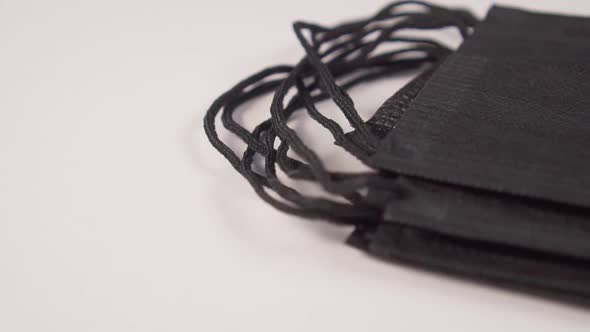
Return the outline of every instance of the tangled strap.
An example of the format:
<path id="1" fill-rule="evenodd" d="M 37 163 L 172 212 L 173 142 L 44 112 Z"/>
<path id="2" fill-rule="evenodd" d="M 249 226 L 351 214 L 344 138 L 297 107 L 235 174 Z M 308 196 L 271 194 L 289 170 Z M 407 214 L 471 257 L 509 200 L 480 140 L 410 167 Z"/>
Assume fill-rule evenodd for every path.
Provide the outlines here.
<path id="1" fill-rule="evenodd" d="M 357 225 L 378 222 L 382 210 L 370 202 L 359 190 L 372 186 L 387 187 L 392 178 L 375 173 L 345 173 L 328 171 L 317 154 L 304 143 L 294 130 L 287 126 L 287 121 L 294 112 L 305 108 L 310 117 L 329 131 L 337 144 L 359 158 L 375 148 L 379 137 L 361 119 L 347 90 L 361 83 L 427 66 L 433 67 L 453 51 L 434 40 L 399 36 L 401 31 L 415 29 L 426 30 L 456 27 L 464 38 L 468 36 L 477 21 L 471 14 L 463 10 L 448 9 L 417 1 L 400 1 L 387 6 L 370 18 L 344 23 L 331 28 L 304 22 L 293 23 L 294 31 L 305 52 L 305 57 L 295 65 L 278 65 L 263 70 L 243 80 L 216 99 L 207 112 L 204 120 L 205 130 L 210 142 L 251 185 L 261 198 L 276 208 L 289 213 L 310 218 L 323 218 L 338 223 Z M 269 93 L 274 93 L 270 109 L 270 118 L 261 123 L 251 132 L 234 120 L 233 115 L 239 106 L 253 99 Z M 278 179 L 276 164 L 291 179 L 314 181 L 330 193 L 346 199 L 345 203 L 329 199 L 306 196 Z M 354 140 L 333 120 L 325 116 L 317 109 L 316 103 L 331 98 L 355 130 Z M 218 138 L 215 121 L 221 111 L 221 124 L 247 145 L 241 157 Z M 253 169 L 254 157 L 258 154 L 264 158 L 264 172 L 258 172 Z M 402 44 L 406 47 L 390 51 L 379 51 L 378 46 L 386 43 Z M 302 162 L 288 156 L 289 148 L 302 158 Z M 293 88 L 297 92 L 287 99 L 287 93 Z M 280 143 L 275 150 L 277 138 Z"/>

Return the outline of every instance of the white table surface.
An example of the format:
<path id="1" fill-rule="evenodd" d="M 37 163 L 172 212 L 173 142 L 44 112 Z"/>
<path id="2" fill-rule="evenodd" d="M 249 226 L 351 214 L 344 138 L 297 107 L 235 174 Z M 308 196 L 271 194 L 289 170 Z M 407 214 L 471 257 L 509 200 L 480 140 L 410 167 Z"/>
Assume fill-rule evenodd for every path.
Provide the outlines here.
<path id="1" fill-rule="evenodd" d="M 299 18 L 328 24 L 371 14 L 384 5 L 384 1 L 301 0 L 297 1 L 256 0 L 240 1 L 177 0 L 161 1 L 54 1 L 0 0 L 0 331 L 178 331 L 590 331 L 590 311 L 375 260 L 342 243 L 351 229 L 284 215 L 261 201 L 248 185 L 208 143 L 202 129 L 202 116 L 212 100 L 241 78 L 270 64 L 295 62 L 303 55 L 289 24 Z M 366 119 L 404 80 L 396 79 L 369 84 L 351 92 Z M 301 124 L 300 129 L 335 169 L 360 169 L 357 163 L 332 146 L 332 141 L 313 126 Z M 521 1 L 502 1 L 522 7 L 590 15 L 590 1 Z M 250 125 L 266 116 L 267 98 L 247 108 Z M 438 3 L 466 6 L 482 17 L 491 1 L 456 1 Z"/>

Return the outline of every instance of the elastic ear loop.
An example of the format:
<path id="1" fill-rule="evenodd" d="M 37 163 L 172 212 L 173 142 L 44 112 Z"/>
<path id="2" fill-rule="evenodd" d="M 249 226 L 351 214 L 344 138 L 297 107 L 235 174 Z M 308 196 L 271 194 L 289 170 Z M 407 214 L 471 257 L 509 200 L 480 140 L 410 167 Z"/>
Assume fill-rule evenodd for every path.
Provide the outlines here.
<path id="1" fill-rule="evenodd" d="M 308 198 L 300 194 L 293 189 L 281 184 L 276 177 L 273 167 L 275 161 L 272 161 L 275 151 L 269 143 L 269 135 L 272 135 L 272 130 L 263 131 L 264 123 L 255 129 L 254 134 L 261 140 L 266 134 L 266 151 L 265 155 L 267 159 L 266 166 L 266 185 L 271 188 L 283 198 L 291 202 L 308 211 L 316 211 L 318 215 L 330 218 L 335 221 L 340 222 L 351 223 L 351 220 L 355 219 L 355 224 L 358 224 L 358 219 L 369 220 L 374 220 L 377 216 L 376 210 L 361 209 L 344 204 L 331 202 L 332 201 L 315 198 Z M 253 156 L 255 152 L 250 146 L 244 154 L 243 163 L 251 165 Z"/>
<path id="2" fill-rule="evenodd" d="M 367 176 L 360 176 L 341 181 L 336 182 L 331 179 L 328 172 L 323 167 L 319 158 L 308 148 L 303 143 L 291 129 L 286 126 L 286 119 L 282 114 L 282 99 L 288 89 L 293 86 L 293 77 L 297 75 L 305 63 L 301 61 L 283 82 L 277 91 L 271 107 L 271 112 L 273 119 L 273 126 L 281 139 L 286 140 L 293 148 L 296 152 L 306 159 L 318 179 L 325 189 L 332 193 L 340 194 L 353 192 L 364 186 L 369 182 Z M 344 104 L 343 113 L 350 115 L 348 118 L 355 127 L 361 132 L 368 132 L 368 129 L 362 125 L 362 120 L 358 122 L 358 114 L 351 103 L 352 101 L 342 89 L 336 85 L 332 75 L 324 64 L 319 61 L 320 65 L 313 66 L 318 72 L 321 82 L 327 83 L 328 88 L 327 92 L 341 109 Z M 302 39 L 302 43 L 308 54 L 308 58 L 313 58 L 320 59 L 303 37 L 301 33 L 298 33 L 298 37 Z M 370 142 L 366 145 L 372 146 Z"/>
<path id="3" fill-rule="evenodd" d="M 328 62 L 328 65 L 345 60 L 346 57 L 358 49 L 374 42 L 368 42 L 360 43 L 359 41 L 367 35 L 382 28 L 374 28 L 360 33 L 355 33 L 355 39 L 344 42 L 336 43 L 323 53 L 322 57 L 327 56 L 344 47 L 344 51 Z M 290 171 L 288 171 L 288 175 L 295 178 L 312 179 L 316 179 L 314 175 L 309 173 L 309 168 L 303 167 L 300 162 L 294 163 L 288 161 L 287 152 L 289 147 L 286 141 L 281 141 L 278 151 L 278 161 L 281 168 L 285 170 L 284 163 L 292 166 Z M 395 62 L 382 63 L 387 67 L 385 72 L 378 72 L 368 74 L 367 80 L 375 79 L 384 76 L 390 72 L 396 72 L 418 68 L 424 64 L 432 61 L 431 56 L 426 58 L 410 59 L 406 61 L 402 60 Z M 358 151 L 353 144 L 345 144 L 348 142 L 342 142 L 342 131 L 332 123 L 328 123 L 319 119 L 322 115 L 317 112 L 309 112 L 314 119 L 331 131 L 336 141 L 354 155 L 358 156 L 362 155 L 362 151 Z M 386 41 L 393 42 L 411 42 L 434 47 L 433 53 L 438 53 L 438 58 L 443 54 L 445 55 L 451 51 L 435 41 L 425 39 L 395 38 L 391 38 Z M 416 47 L 387 53 L 382 56 L 383 60 L 400 53 L 427 49 Z M 379 59 L 372 59 L 378 61 L 372 61 L 374 65 L 379 65 Z M 353 62 L 349 63 L 341 63 L 344 65 L 353 66 Z M 367 63 L 366 59 L 356 59 L 356 63 L 363 60 Z M 351 47 L 345 47 L 351 44 Z M 335 68 L 330 70 L 334 72 Z"/>
<path id="4" fill-rule="evenodd" d="M 311 171 L 307 164 L 296 161 L 296 163 L 292 163 L 287 155 L 289 148 L 287 141 L 282 140 L 277 150 L 278 155 L 277 160 L 282 169 L 291 177 L 297 179 L 316 180 L 315 176 Z M 350 86 L 355 85 L 356 80 L 364 82 L 369 81 L 390 75 L 392 73 L 399 72 L 399 68 L 395 67 L 388 67 L 387 70 L 370 72 L 361 77 L 352 79 Z M 344 140 L 340 139 L 336 139 L 336 143 L 341 145 L 348 151 L 362 160 L 360 157 L 366 154 L 361 147 L 351 143 L 346 135 Z M 308 110 L 308 112 L 313 119 L 332 132 L 333 136 L 336 137 L 340 132 L 333 132 L 337 130 L 332 122 L 326 122 L 330 119 L 322 120 L 323 115 L 318 112 Z M 339 173 L 330 172 L 334 180 L 339 180 L 345 178 Z M 420 65 L 423 65 L 427 60 L 421 59 L 412 65 L 411 68 L 416 68 Z M 344 173 L 349 176 L 356 176 L 364 173 Z M 299 85 L 297 90 L 302 90 L 303 87 Z M 347 84 L 342 84 L 345 89 Z M 372 172 L 366 175 L 373 175 Z M 412 69 L 407 67 L 403 69 Z"/>
<path id="5" fill-rule="evenodd" d="M 210 139 L 216 148 L 218 148 L 242 175 L 247 178 L 258 194 L 265 200 L 281 210 L 298 215 L 309 217 L 318 216 L 313 211 L 307 210 L 303 211 L 275 200 L 265 192 L 264 187 L 269 187 L 268 180 L 252 171 L 244 168 L 243 165 L 248 163 L 249 156 L 245 155 L 240 165 L 236 165 L 236 160 L 239 160 L 232 150 L 220 141 L 217 136 L 214 127 L 214 119 L 222 104 L 229 103 L 224 108 L 235 108 L 236 104 L 242 103 L 265 92 L 267 92 L 276 86 L 277 81 L 266 82 L 240 95 L 238 92 L 245 90 L 250 84 L 254 84 L 256 80 L 261 80 L 268 76 L 282 72 L 286 72 L 291 68 L 286 66 L 268 69 L 245 80 L 218 99 L 212 106 L 207 115 L 205 129 Z M 321 215 L 327 217 L 342 214 L 344 218 L 349 218 L 359 214 L 358 210 L 346 209 L 342 209 L 350 206 L 335 205 L 328 202 L 325 203 L 320 200 L 323 207 L 328 207 L 331 212 L 329 216 Z M 306 202 L 314 202 L 314 204 L 304 204 L 308 207 L 311 205 L 318 205 L 316 201 L 307 199 Z M 368 213 L 363 213 L 362 216 L 367 217 Z M 342 211 L 342 213 L 334 213 L 334 211 Z M 253 145 L 251 140 L 249 148 Z M 259 130 L 264 127 L 260 127 L 256 129 Z M 371 213 L 372 217 L 376 213 Z M 262 150 L 258 148 L 255 150 Z"/>
<path id="6" fill-rule="evenodd" d="M 303 30 L 310 26 L 310 24 L 299 22 L 294 24 L 294 29 L 296 34 L 307 54 L 307 58 L 310 63 L 318 73 L 319 80 L 323 88 L 332 98 L 336 105 L 340 108 L 351 124 L 368 143 L 370 147 L 374 139 L 370 133 L 363 125 L 363 123 L 354 107 L 352 100 L 349 95 L 338 86 L 334 78 L 328 68 L 321 60 L 322 57 L 316 52 L 320 45 L 310 45 L 303 35 Z M 366 59 L 371 52 L 380 44 L 385 41 L 392 40 L 390 35 L 397 30 L 405 28 L 423 28 L 423 26 L 416 26 L 416 24 L 410 24 L 413 19 L 414 22 L 418 16 L 424 21 L 428 21 L 423 18 L 432 19 L 431 15 L 427 14 L 397 14 L 396 17 L 404 17 L 411 22 L 409 23 L 404 23 L 386 28 L 369 30 L 364 35 L 372 32 L 381 30 L 380 35 L 375 41 L 361 45 L 355 45 L 355 49 L 361 49 L 361 53 L 360 58 Z M 445 26 L 458 26 L 462 32 L 463 29 L 461 20 L 455 19 L 450 15 L 446 15 L 446 18 L 453 18 L 449 20 L 442 20 L 436 24 L 432 23 L 428 25 L 428 29 L 434 27 L 439 28 Z M 369 24 L 366 20 L 363 24 Z M 312 31 L 312 36 L 316 35 Z M 313 40 L 318 40 L 314 37 Z"/>
<path id="7" fill-rule="evenodd" d="M 293 85 L 291 82 L 305 64 L 306 63 L 302 61 L 290 74 L 288 78 L 282 83 L 276 94 L 271 107 L 271 111 L 273 118 L 273 127 L 281 138 L 296 146 L 294 149 L 308 161 L 312 170 L 321 183 L 325 184 L 331 181 L 329 172 L 324 169 L 318 157 L 300 141 L 294 132 L 284 124 L 281 126 L 279 122 L 277 127 L 277 118 L 276 114 L 279 113 L 278 119 L 281 121 L 282 109 L 277 112 L 277 96 L 282 98 L 281 93 L 285 94 L 285 91 Z M 367 182 L 360 176 L 349 178 L 354 182 Z M 344 193 L 336 187 L 332 190 L 328 188 L 328 191 L 336 191 L 340 194 Z M 309 103 L 306 103 L 306 106 L 312 114 L 319 114 L 309 109 Z M 346 183 L 340 183 L 344 186 L 350 186 Z M 286 118 L 282 118 L 282 122 L 286 121 Z M 352 184 L 358 188 L 359 184 Z M 349 190 L 347 193 L 353 192 L 353 190 Z M 279 100 L 282 104 L 282 99 Z M 282 151 L 286 151 L 284 148 Z"/>
<path id="8" fill-rule="evenodd" d="M 258 151 L 263 151 L 262 145 L 258 141 L 254 140 L 249 136 L 247 131 L 246 131 L 234 122 L 232 121 L 231 116 L 226 116 L 232 113 L 227 112 L 223 112 L 223 118 L 222 118 L 224 125 L 231 131 L 237 134 L 242 137 L 247 144 L 251 145 L 256 146 Z M 424 40 L 412 40 L 418 42 L 428 42 L 430 41 Z M 328 55 L 331 51 L 336 50 L 334 49 L 330 51 L 327 51 L 325 55 Z M 441 46 L 434 43 L 430 42 L 435 46 Z M 400 41 L 409 41 L 411 40 L 406 40 L 400 39 Z M 343 46 L 342 45 L 335 45 L 337 46 Z M 296 164 L 291 162 L 290 164 Z M 416 2 L 411 2 L 412 4 Z M 405 3 L 411 3 L 407 2 Z"/>
<path id="9" fill-rule="evenodd" d="M 337 214 L 333 212 L 340 211 L 348 206 L 338 206 L 334 205 L 330 206 L 330 214 L 328 215 L 318 213 L 317 209 L 301 209 L 282 202 L 274 198 L 267 193 L 264 188 L 273 188 L 269 184 L 267 179 L 252 171 L 242 166 L 248 163 L 249 156 L 245 153 L 244 157 L 245 163 L 242 162 L 229 147 L 220 140 L 216 132 L 214 119 L 225 103 L 229 103 L 234 104 L 238 102 L 242 103 L 250 99 L 269 91 L 276 84 L 268 84 L 259 86 L 246 93 L 240 94 L 246 88 L 250 85 L 269 76 L 290 70 L 289 66 L 280 66 L 264 70 L 244 80 L 231 89 L 216 100 L 208 111 L 205 118 L 205 130 L 210 140 L 216 149 L 221 152 L 232 165 L 237 170 L 247 179 L 257 193 L 262 199 L 276 208 L 285 212 L 305 217 L 332 217 Z M 352 210 L 349 211 L 345 209 L 343 212 L 345 219 L 352 217 L 359 213 Z M 364 213 L 361 217 L 368 217 Z M 323 208 L 326 203 L 320 204 Z"/>
<path id="10" fill-rule="evenodd" d="M 255 88 L 248 93 L 244 93 L 244 89 L 257 82 L 277 73 L 288 72 L 292 68 L 289 66 L 276 66 L 261 71 L 245 79 L 237 84 L 231 89 L 216 99 L 206 113 L 204 124 L 205 132 L 211 143 L 250 184 L 258 195 L 266 202 L 272 206 L 284 212 L 304 217 L 316 217 L 315 212 L 303 210 L 280 201 L 268 194 L 264 188 L 267 186 L 265 178 L 247 168 L 243 167 L 242 160 L 224 143 L 219 138 L 215 128 L 215 119 L 217 115 L 226 104 L 237 100 L 241 103 L 264 93 L 272 90 L 272 84 L 263 88 Z"/>
<path id="11" fill-rule="evenodd" d="M 378 178 L 376 174 L 369 173 L 369 174 L 356 173 L 341 179 L 334 179 L 341 185 L 350 185 L 354 186 L 354 190 L 345 191 L 339 188 L 332 189 L 340 191 L 337 194 L 350 194 L 356 192 L 356 189 L 362 186 L 376 182 L 382 182 L 383 178 Z M 342 130 L 337 127 L 335 122 L 324 117 L 313 107 L 313 103 L 306 102 L 306 107 L 311 116 L 331 131 L 337 139 L 343 145 L 347 145 L 350 141 L 344 136 Z M 300 176 L 306 178 L 318 179 L 322 182 L 321 175 L 317 176 L 323 172 L 324 175 L 333 179 L 332 174 L 324 169 L 313 169 L 315 165 L 322 162 L 318 158 L 315 160 L 311 159 L 308 152 L 312 150 L 310 150 L 303 146 L 303 148 L 308 150 L 304 152 L 295 151 L 310 163 L 308 167 L 302 168 L 305 164 L 297 163 L 298 168 L 293 170 L 300 174 L 302 170 L 306 171 L 311 170 L 314 175 L 310 175 L 306 172 L 307 176 Z M 284 137 L 288 137 L 282 141 L 279 147 L 280 155 L 279 162 L 286 157 L 286 153 L 288 149 L 287 141 L 290 141 L 288 136 Z M 307 90 L 303 85 L 299 78 L 298 88 L 300 94 Z M 379 76 L 384 76 L 387 72 L 374 74 L 375 78 Z M 374 73 L 369 73 L 368 78 L 372 77 Z M 291 172 L 287 175 L 295 175 L 295 172 Z M 343 140 L 338 138 L 343 136 Z M 309 97 L 304 99 L 310 100 Z M 273 123 L 273 128 L 275 128 Z"/>
<path id="12" fill-rule="evenodd" d="M 365 58 L 382 42 L 391 39 L 390 35 L 395 31 L 404 28 L 403 24 L 399 25 L 395 24 L 388 28 L 376 28 L 365 30 L 365 27 L 372 23 L 393 18 L 405 18 L 407 28 L 440 28 L 446 26 L 456 26 L 465 38 L 467 32 L 465 21 L 466 12 L 460 10 L 460 18 L 456 17 L 457 12 L 437 7 L 421 1 L 403 1 L 388 5 L 376 15 L 366 20 L 343 24 L 333 29 L 329 29 L 313 24 L 301 22 L 295 22 L 294 29 L 296 34 L 307 54 L 307 57 L 311 64 L 317 71 L 322 86 L 328 93 L 347 118 L 353 127 L 369 142 L 373 141 L 372 135 L 366 131 L 350 97 L 338 87 L 330 72 L 321 60 L 322 56 L 317 53 L 322 43 L 329 40 L 341 37 L 343 33 L 359 31 L 355 33 L 353 40 L 345 43 L 352 42 L 353 46 L 362 49 L 360 58 Z M 426 13 L 390 13 L 394 8 L 407 4 L 422 5 L 430 11 Z M 375 41 L 358 46 L 358 42 L 366 35 L 380 30 L 381 34 Z M 309 44 L 303 34 L 304 29 L 311 31 L 312 45 Z M 322 38 L 318 39 L 316 34 L 324 34 Z M 432 10 L 436 10 L 436 15 L 431 15 Z M 471 16 L 472 22 L 477 21 Z M 437 21 L 438 17 L 438 23 L 432 23 Z M 419 22 L 423 23 L 417 26 Z"/>
<path id="13" fill-rule="evenodd" d="M 308 103 L 306 107 L 311 116 L 317 121 L 330 130 L 337 142 L 344 146 L 352 146 L 350 142 L 346 142 L 342 143 L 342 138 L 345 136 L 338 124 L 332 121 L 328 121 L 328 119 L 320 115 L 315 108 L 311 108 Z M 385 30 L 377 40 L 372 43 L 368 43 L 367 46 L 369 46 L 369 51 L 363 52 L 361 57 L 365 57 L 373 50 L 374 50 L 379 43 L 389 40 L 382 37 L 395 31 L 394 27 L 389 29 Z M 311 57 L 315 56 L 317 60 L 321 58 L 318 55 L 314 53 L 309 44 L 308 45 L 300 32 L 298 36 L 301 40 L 304 47 L 308 53 L 308 57 L 312 52 Z M 460 25 L 457 20 L 454 19 L 449 21 L 442 21 L 435 27 L 446 26 L 451 26 Z M 286 130 L 285 140 L 295 145 L 299 145 L 298 142 L 293 142 L 293 136 Z M 319 71 L 321 77 L 322 70 L 329 73 L 329 71 L 325 70 L 328 67 L 322 64 L 316 67 Z M 308 161 L 312 164 L 314 163 L 319 159 L 312 156 Z M 329 80 L 336 84 L 330 74 L 324 81 Z M 330 184 L 323 183 L 326 189 L 330 190 Z M 417 28 L 408 24 L 407 24 L 403 28 Z M 364 182 L 364 178 L 360 177 L 357 179 L 360 182 Z M 304 155 L 309 155 L 305 148 L 301 149 L 305 151 Z M 300 91 L 303 83 L 299 83 L 299 89 Z M 342 103 L 335 102 L 339 107 Z M 331 95 L 335 98 L 340 98 L 337 96 Z M 347 114 L 347 110 L 343 110 L 345 114 Z M 284 81 L 282 89 L 286 83 Z M 429 16 L 423 14 L 421 16 Z M 295 151 L 300 153 L 303 151 Z M 352 184 L 353 188 L 356 185 Z M 435 26 L 433 23 L 431 26 Z M 384 56 L 388 56 L 386 53 Z M 277 113 L 273 113 L 273 117 L 274 115 Z M 359 128 L 365 128 L 364 126 Z M 363 130 L 358 130 L 361 132 Z M 297 147 L 300 149 L 302 147 Z M 320 181 L 322 180 L 320 176 Z M 285 151 L 286 149 L 281 150 Z M 293 71 L 297 70 L 297 68 Z M 370 144 L 367 145 L 371 146 Z"/>
<path id="14" fill-rule="evenodd" d="M 248 139 L 248 135 L 238 135 L 244 138 L 245 136 L 245 140 L 250 148 L 250 146 L 256 146 L 256 150 L 262 150 L 264 153 L 263 149 L 260 144 L 256 140 Z M 265 181 L 259 176 L 256 173 L 252 172 L 254 174 L 245 174 L 245 176 L 249 179 L 251 183 L 256 181 L 260 181 L 263 185 L 267 185 L 269 184 Z M 265 90 L 271 90 L 277 85 L 278 81 L 274 81 L 276 82 L 267 82 L 260 86 L 262 87 L 268 87 L 268 89 L 262 89 Z M 221 149 L 218 148 L 226 157 L 233 164 L 235 164 L 233 158 L 227 156 L 227 151 L 222 151 L 226 149 L 221 148 Z M 260 193 L 261 186 L 255 186 L 256 191 Z M 267 160 L 267 165 L 273 165 L 273 161 Z M 273 152 L 269 154 L 267 154 L 267 159 L 273 159 L 268 157 L 274 154 L 274 149 Z M 288 145 L 285 145 L 283 140 L 283 142 L 281 142 L 281 147 L 285 147 Z M 281 149 L 279 146 L 279 151 L 285 151 L 285 149 Z M 209 130 L 208 135 L 211 139 L 210 131 Z M 239 89 L 239 87 L 235 87 L 237 88 L 231 89 L 234 90 Z M 253 79 L 254 78 L 260 75 L 254 75 Z M 285 71 L 288 71 L 288 68 L 285 68 Z M 273 149 L 268 149 L 269 152 Z M 229 151 L 230 149 L 225 146 Z M 228 124 L 225 121 L 224 124 Z M 268 145 L 268 139 L 267 141 L 267 147 Z M 253 80 L 251 78 L 249 81 Z M 207 127 L 206 125 L 206 131 L 207 129 L 208 125 Z M 267 170 L 267 174 L 268 176 L 268 172 Z M 284 206 L 282 209 L 284 210 Z M 297 211 L 295 212 L 299 212 L 301 211 Z M 268 199 L 264 199 L 267 200 L 268 202 Z M 333 209 L 333 206 L 329 206 L 332 207 Z M 214 123 L 213 126 L 214 128 Z M 243 158 L 246 159 L 248 158 Z M 253 175 L 255 176 L 250 176 Z M 307 205 L 309 204 L 304 204 Z M 289 209 L 290 211 L 290 206 Z M 268 170 L 268 166 L 267 167 Z"/>
<path id="15" fill-rule="evenodd" d="M 353 212 L 353 214 L 354 214 L 354 213 Z"/>
<path id="16" fill-rule="evenodd" d="M 406 5 L 415 5 L 422 6 L 430 12 L 434 9 L 444 9 L 425 2 L 419 1 L 398 1 L 390 4 L 381 9 L 374 15 L 368 18 L 344 23 L 331 28 L 329 28 L 316 24 L 303 22 L 299 22 L 302 28 L 309 29 L 312 33 L 312 42 L 319 50 L 319 44 L 339 38 L 343 35 L 348 34 L 352 34 L 352 39 L 356 38 L 355 33 L 362 33 L 367 25 L 401 17 L 393 12 L 393 10 Z M 423 14 L 420 12 L 405 12 L 404 16 Z M 317 38 L 321 36 L 321 41 Z"/>
<path id="17" fill-rule="evenodd" d="M 344 33 L 357 32 L 352 39 L 352 47 L 362 39 L 357 30 L 361 30 L 361 35 L 363 28 L 374 20 L 374 18 L 357 22 L 347 23 L 330 30 L 319 26 L 303 22 L 296 22 L 293 27 L 296 35 L 307 54 L 306 59 L 316 71 L 319 82 L 323 91 L 327 93 L 341 110 L 353 128 L 356 129 L 369 145 L 373 145 L 376 143 L 370 132 L 363 125 L 363 121 L 358 114 L 350 97 L 342 88 L 337 85 L 332 74 L 321 60 L 322 57 L 317 52 L 322 44 L 327 40 L 339 37 Z M 326 40 L 322 39 L 318 41 L 316 34 L 318 31 L 323 32 L 330 31 L 331 35 Z M 308 43 L 302 32 L 306 29 L 310 31 L 314 45 Z M 407 18 L 414 15 L 419 15 L 416 13 L 391 14 L 391 17 L 402 18 Z M 383 40 L 377 40 L 366 45 L 373 49 Z M 401 3 L 388 6 L 392 8 L 405 3 Z M 390 30 L 395 31 L 395 24 Z M 364 37 L 365 35 L 371 32 L 365 32 Z M 276 94 L 280 94 L 279 90 Z M 360 57 L 365 59 L 365 56 Z"/>
<path id="18" fill-rule="evenodd" d="M 333 217 L 339 215 L 346 219 L 359 215 L 358 209 L 353 209 L 345 206 L 334 204 L 320 200 L 320 204 L 315 200 L 306 199 L 302 196 L 298 201 L 304 200 L 309 204 L 305 204 L 307 210 L 303 211 L 275 200 L 264 191 L 264 187 L 275 187 L 269 185 L 268 180 L 252 171 L 244 168 L 243 165 L 248 163 L 249 158 L 246 153 L 240 165 L 235 165 L 235 160 L 239 159 L 226 145 L 219 141 L 215 132 L 214 125 L 214 118 L 219 109 L 219 105 L 224 103 L 233 96 L 233 100 L 228 101 L 224 109 L 235 109 L 236 105 L 274 89 L 281 80 L 276 80 L 263 83 L 240 95 L 236 92 L 244 90 L 251 84 L 255 84 L 255 80 L 261 80 L 268 76 L 290 71 L 290 67 L 285 66 L 268 69 L 245 80 L 232 89 L 213 104 L 206 117 L 206 123 L 205 128 L 208 135 L 213 144 L 218 148 L 242 175 L 247 178 L 258 194 L 266 201 L 270 203 L 277 208 L 286 212 L 308 217 L 319 216 L 310 209 L 315 205 L 321 205 L 326 210 L 330 211 L 328 216 L 323 212 L 320 216 L 327 217 Z M 238 135 L 246 141 L 252 151 L 257 150 L 264 154 L 264 150 L 248 135 Z M 370 78 L 377 76 L 374 72 L 370 74 L 356 79 L 348 83 L 347 86 L 352 86 Z M 363 218 L 374 217 L 376 212 L 371 211 L 360 214 Z M 291 192 L 289 197 L 284 197 L 293 200 L 293 196 Z M 265 126 L 259 126 L 258 131 Z M 296 102 L 290 106 L 296 106 Z M 282 196 L 288 196 L 284 192 Z M 322 99 L 320 98 L 313 98 L 316 100 Z"/>
<path id="19" fill-rule="evenodd" d="M 282 186 L 276 178 L 274 167 L 275 160 L 274 155 L 275 151 L 271 147 L 274 140 L 274 136 L 271 137 L 273 129 L 269 129 L 266 136 L 267 142 L 266 167 L 267 177 L 275 181 L 275 185 L 279 187 L 274 187 L 281 196 L 292 201 L 298 201 L 298 203 L 311 208 L 320 208 L 326 212 L 328 217 L 333 219 L 335 217 L 347 220 L 351 219 L 356 220 L 354 224 L 358 224 L 358 219 L 363 219 L 363 224 L 372 220 L 377 220 L 380 214 L 376 209 L 367 207 L 366 204 L 360 204 L 362 200 L 355 200 L 350 197 L 346 197 L 351 201 L 358 204 L 355 206 L 343 205 L 338 203 L 334 203 L 320 199 L 309 199 L 300 195 L 295 191 L 285 186 Z M 365 76 L 369 79 L 375 75 L 373 74 Z M 354 80 L 349 83 L 352 85 L 356 83 Z M 365 81 L 361 77 L 358 82 Z M 286 113 L 292 113 L 287 111 Z M 248 158 L 244 158 L 246 161 Z"/>
<path id="20" fill-rule="evenodd" d="M 271 129 L 267 133 L 266 139 L 267 143 L 266 166 L 266 174 L 269 179 L 276 182 L 277 187 L 275 187 L 277 191 L 283 197 L 293 201 L 297 201 L 303 205 L 313 208 L 320 208 L 326 212 L 328 218 L 338 218 L 346 220 L 354 220 L 357 225 L 359 219 L 362 219 L 362 223 L 366 223 L 379 220 L 380 214 L 380 210 L 367 206 L 362 199 L 352 200 L 354 199 L 348 198 L 356 205 L 352 206 L 344 205 L 323 200 L 310 200 L 287 187 L 281 185 L 276 176 L 276 170 L 274 169 L 275 159 L 275 152 L 271 147 L 274 140 L 274 136 Z"/>
<path id="21" fill-rule="evenodd" d="M 262 144 L 257 141 L 250 136 L 248 132 L 236 123 L 231 117 L 231 112 L 224 112 L 222 118 L 224 126 L 242 138 L 247 144 L 256 147 L 257 152 L 264 152 Z M 399 39 L 398 39 L 392 41 L 412 41 L 432 44 L 434 46 L 441 46 L 437 44 L 426 40 L 421 40 Z M 325 55 L 328 55 L 330 52 L 336 50 L 334 49 L 326 52 Z M 404 51 L 412 51 L 411 49 L 409 50 L 401 50 Z M 344 53 L 340 55 L 347 55 Z M 349 52 L 353 50 L 352 48 Z"/>

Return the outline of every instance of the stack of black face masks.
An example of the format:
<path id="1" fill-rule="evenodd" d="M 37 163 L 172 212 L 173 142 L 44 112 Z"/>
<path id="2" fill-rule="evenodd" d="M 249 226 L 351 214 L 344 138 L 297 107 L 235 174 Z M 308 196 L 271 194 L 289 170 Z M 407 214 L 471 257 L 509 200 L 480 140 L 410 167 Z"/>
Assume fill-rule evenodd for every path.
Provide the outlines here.
<path id="1" fill-rule="evenodd" d="M 391 4 L 372 17 L 330 28 L 308 23 L 294 23 L 295 32 L 307 55 L 296 66 L 275 66 L 246 79 L 217 99 L 208 112 L 204 124 L 210 141 L 250 183 L 263 199 L 285 212 L 357 226 L 349 242 L 373 255 L 579 303 L 590 301 L 590 103 L 590 19 L 532 13 L 494 6 L 482 23 L 463 10 L 441 8 L 413 0 Z M 286 124 L 290 116 L 302 108 L 333 135 L 335 143 L 377 171 L 364 174 L 328 172 L 318 155 Z M 386 101 L 370 120 L 362 122 L 346 90 L 360 83 L 410 71 L 420 71 L 416 78 Z M 271 91 L 274 95 L 269 118 L 250 133 L 231 117 L 239 105 Z M 455 53 L 433 39 L 407 38 L 410 31 L 456 27 L 466 40 Z M 317 182 L 326 190 L 345 199 L 348 203 L 306 196 L 279 179 L 276 164 L 290 178 Z M 215 119 L 220 112 L 223 126 L 243 140 L 248 146 L 240 158 L 220 140 L 215 129 Z M 317 101 L 332 99 L 355 130 L 349 134 L 316 108 Z M 404 46 L 393 51 L 379 52 L 380 44 L 397 43 Z M 254 162 L 256 154 L 264 157 L 263 167 Z M 300 158 L 290 157 L 290 149 Z M 291 89 L 296 93 L 285 99 Z"/>

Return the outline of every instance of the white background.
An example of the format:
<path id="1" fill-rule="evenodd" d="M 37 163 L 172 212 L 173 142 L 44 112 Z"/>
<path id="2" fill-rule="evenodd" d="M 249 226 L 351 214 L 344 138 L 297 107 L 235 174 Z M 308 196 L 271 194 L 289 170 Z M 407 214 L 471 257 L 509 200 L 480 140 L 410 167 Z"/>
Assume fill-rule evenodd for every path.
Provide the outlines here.
<path id="1" fill-rule="evenodd" d="M 590 331 L 590 311 L 377 261 L 342 243 L 351 229 L 303 220 L 280 213 L 259 200 L 248 185 L 208 143 L 202 129 L 202 116 L 213 99 L 241 78 L 270 64 L 296 62 L 302 55 L 289 23 L 301 19 L 329 24 L 374 13 L 385 1 L 300 0 L 296 1 L 249 0 L 245 1 L 25 1 L 0 0 L 0 331 L 434 331 Z M 384 80 L 352 91 L 358 107 L 366 119 L 404 80 Z M 590 1 L 530 1 L 502 2 L 531 8 L 590 15 Z M 329 148 L 333 141 L 315 129 L 301 127 L 334 168 L 360 167 Z M 445 1 L 441 3 L 466 6 L 482 17 L 490 1 Z M 246 118 L 258 120 L 265 116 L 267 99 L 250 107 Z"/>

